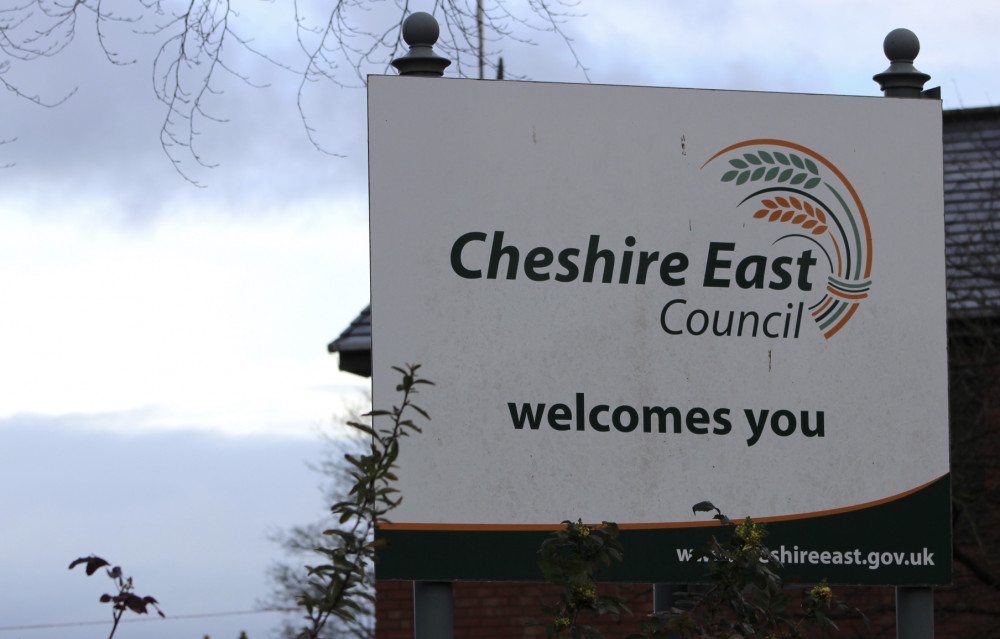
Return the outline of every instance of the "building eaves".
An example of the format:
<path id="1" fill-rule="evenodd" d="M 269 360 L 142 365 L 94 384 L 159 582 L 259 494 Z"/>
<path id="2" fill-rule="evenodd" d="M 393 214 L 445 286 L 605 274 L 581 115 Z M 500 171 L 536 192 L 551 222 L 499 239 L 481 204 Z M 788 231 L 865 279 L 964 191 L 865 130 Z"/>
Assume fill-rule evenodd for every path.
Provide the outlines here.
<path id="1" fill-rule="evenodd" d="M 339 353 L 339 369 L 366 377 L 371 377 L 371 307 L 369 303 L 341 334 L 338 338 L 328 344 L 328 353 Z"/>

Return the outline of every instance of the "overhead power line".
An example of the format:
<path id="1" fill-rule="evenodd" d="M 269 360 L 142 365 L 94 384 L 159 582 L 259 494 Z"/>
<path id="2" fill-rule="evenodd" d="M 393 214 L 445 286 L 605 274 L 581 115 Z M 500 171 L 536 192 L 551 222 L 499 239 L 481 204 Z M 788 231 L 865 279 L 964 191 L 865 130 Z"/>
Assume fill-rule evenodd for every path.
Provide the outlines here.
<path id="1" fill-rule="evenodd" d="M 257 610 L 191 614 L 183 615 L 173 615 L 163 618 L 157 616 L 123 618 L 120 623 L 133 623 L 207 618 L 248 615 L 278 612 L 293 612 L 295 608 L 267 608 Z M 0 627 L 0 632 L 23 630 L 33 630 L 83 626 L 111 625 L 113 621 L 107 620 L 99 621 L 85 621 L 9 626 Z"/>

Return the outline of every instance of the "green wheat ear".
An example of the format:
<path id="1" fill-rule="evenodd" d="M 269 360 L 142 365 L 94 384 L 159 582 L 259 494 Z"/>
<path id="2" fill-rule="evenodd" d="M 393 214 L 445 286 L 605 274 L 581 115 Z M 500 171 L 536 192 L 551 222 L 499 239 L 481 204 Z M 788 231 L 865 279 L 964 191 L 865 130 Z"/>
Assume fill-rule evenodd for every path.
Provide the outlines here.
<path id="1" fill-rule="evenodd" d="M 745 153 L 741 158 L 732 158 L 729 162 L 733 169 L 726 172 L 721 178 L 721 182 L 733 182 L 737 185 L 759 181 L 800 186 L 806 189 L 812 189 L 821 183 L 817 165 L 810 159 L 791 153 L 758 151 L 757 153 Z"/>

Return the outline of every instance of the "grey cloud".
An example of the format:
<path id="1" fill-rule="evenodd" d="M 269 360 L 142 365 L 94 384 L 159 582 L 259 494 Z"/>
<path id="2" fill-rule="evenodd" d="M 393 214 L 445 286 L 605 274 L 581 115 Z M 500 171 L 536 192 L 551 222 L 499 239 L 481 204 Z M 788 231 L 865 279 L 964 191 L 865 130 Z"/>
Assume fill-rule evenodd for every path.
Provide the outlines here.
<path id="1" fill-rule="evenodd" d="M 305 461 L 318 457 L 320 442 L 261 437 L 229 438 L 191 432 L 176 432 L 130 436 L 92 430 L 88 420 L 125 422 L 138 416 L 124 414 L 96 416 L 14 416 L 0 420 L 0 512 L 6 513 L 0 532 L 0 592 L 4 592 L 2 627 L 99 619 L 107 616 L 96 598 L 107 589 L 103 575 L 87 577 L 80 571 L 67 571 L 70 560 L 93 553 L 119 564 L 135 578 L 138 591 L 157 597 L 168 615 L 249 610 L 264 593 L 264 568 L 281 553 L 265 537 L 268 529 L 309 522 L 322 516 L 325 508 L 315 487 L 320 479 L 305 468 Z M 141 637 L 173 637 L 184 626 L 191 636 L 213 635 L 235 637 L 240 629 L 255 629 L 249 636 L 262 637 L 277 621 L 272 614 L 201 621 L 143 624 Z M 79 628 L 32 632 L 33 639 L 77 636 Z"/>

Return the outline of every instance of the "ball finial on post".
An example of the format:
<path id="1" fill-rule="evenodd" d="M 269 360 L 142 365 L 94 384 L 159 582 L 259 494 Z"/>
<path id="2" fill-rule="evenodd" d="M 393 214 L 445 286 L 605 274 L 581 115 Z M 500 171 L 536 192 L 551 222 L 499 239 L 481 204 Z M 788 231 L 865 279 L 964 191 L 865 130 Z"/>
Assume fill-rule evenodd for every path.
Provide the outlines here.
<path id="1" fill-rule="evenodd" d="M 873 79 L 879 83 L 885 97 L 899 97 L 918 98 L 922 96 L 924 84 L 930 79 L 929 75 L 921 72 L 914 67 L 913 62 L 920 50 L 919 40 L 913 32 L 904 28 L 892 30 L 886 37 L 883 44 L 883 50 L 891 65 L 884 72 L 874 75 Z"/>
<path id="2" fill-rule="evenodd" d="M 439 25 L 433 16 L 425 12 L 415 12 L 405 19 L 402 26 L 402 36 L 405 42 L 410 46 L 410 50 L 404 55 L 390 62 L 402 75 L 437 77 L 442 76 L 445 68 L 450 65 L 451 61 L 434 53 L 433 46 L 437 41 L 440 33 Z"/>

